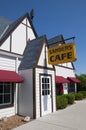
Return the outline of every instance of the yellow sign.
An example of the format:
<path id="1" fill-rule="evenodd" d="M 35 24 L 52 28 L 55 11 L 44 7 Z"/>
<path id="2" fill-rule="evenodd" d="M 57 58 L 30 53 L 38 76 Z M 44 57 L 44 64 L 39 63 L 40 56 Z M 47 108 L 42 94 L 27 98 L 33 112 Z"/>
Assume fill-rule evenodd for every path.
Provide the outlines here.
<path id="1" fill-rule="evenodd" d="M 67 44 L 62 44 L 48 49 L 48 63 L 54 65 L 60 64 L 63 63 L 72 62 L 76 60 L 77 59 L 76 56 L 76 47 L 74 43 L 69 43 Z"/>

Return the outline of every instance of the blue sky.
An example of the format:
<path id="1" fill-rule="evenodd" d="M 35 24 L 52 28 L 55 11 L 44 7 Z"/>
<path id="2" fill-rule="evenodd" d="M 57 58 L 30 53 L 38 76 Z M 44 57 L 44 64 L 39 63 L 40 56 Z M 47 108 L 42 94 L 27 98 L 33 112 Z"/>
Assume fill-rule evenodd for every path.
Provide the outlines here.
<path id="1" fill-rule="evenodd" d="M 86 64 L 85 66 L 86 60 L 86 21 L 86 0 L 44 0 L 46 1 L 42 0 L 0 0 L 0 16 L 3 16 L 13 21 L 14 21 L 19 17 L 21 16 L 27 12 L 29 13 L 33 7 L 35 11 L 35 16 L 33 22 L 38 35 L 41 35 L 46 34 L 47 38 L 51 38 L 57 35 L 62 34 L 63 34 L 64 38 L 68 38 L 74 36 L 76 37 L 74 41 L 72 40 L 70 41 L 75 42 L 76 46 L 77 54 L 77 61 L 73 63 L 76 69 L 76 73 L 79 74 L 86 74 Z"/>

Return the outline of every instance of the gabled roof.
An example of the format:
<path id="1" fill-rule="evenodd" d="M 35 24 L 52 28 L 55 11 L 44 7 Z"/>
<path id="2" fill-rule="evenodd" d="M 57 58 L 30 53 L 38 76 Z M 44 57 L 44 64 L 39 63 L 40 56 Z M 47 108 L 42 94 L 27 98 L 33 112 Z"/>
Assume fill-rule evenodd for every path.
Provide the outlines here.
<path id="1" fill-rule="evenodd" d="M 41 51 L 45 40 L 46 41 L 47 41 L 46 36 L 44 35 L 40 37 L 39 37 L 36 39 L 34 39 L 30 41 L 28 41 L 24 54 L 24 56 L 20 64 L 19 69 L 20 70 L 29 69 L 34 68 L 37 64 Z M 52 46 L 56 46 L 54 45 L 61 43 L 58 41 L 62 41 L 63 40 L 60 39 L 64 37 L 61 35 L 57 36 L 56 35 L 55 39 L 53 38 L 52 37 L 49 41 L 48 39 L 48 42 L 45 43 L 48 43 L 49 46 L 51 44 L 55 42 L 57 43 Z M 63 43 L 65 42 L 61 42 Z"/>
<path id="2" fill-rule="evenodd" d="M 44 42 L 44 41 L 46 37 L 45 35 L 40 37 L 39 37 L 36 39 L 29 41 L 28 41 L 24 54 L 24 56 L 20 64 L 19 69 L 20 70 L 34 68 L 36 65 L 41 52 Z"/>
<path id="3" fill-rule="evenodd" d="M 23 21 L 25 17 L 27 17 L 30 23 L 36 37 L 37 37 L 37 34 L 34 28 L 31 20 L 28 13 L 25 14 L 15 21 L 15 22 L 8 24 L 9 26 L 8 27 L 2 36 L 0 40 L 0 47 L 2 44 L 6 39 L 15 29 L 15 27 L 16 29 L 18 25 Z M 7 21 L 7 23 L 8 23 L 8 22 Z"/>
<path id="4" fill-rule="evenodd" d="M 28 43 L 25 50 L 23 59 L 22 60 L 19 67 L 19 70 L 27 69 L 34 68 L 36 65 L 41 52 L 44 42 L 45 40 L 46 42 L 46 36 L 44 35 L 40 37 L 39 37 L 36 39 L 29 41 L 28 42 Z M 55 37 L 55 39 L 53 38 L 49 40 L 48 41 L 47 43 L 49 44 L 54 42 L 53 41 L 59 42 L 57 41 L 61 40 L 61 36 L 63 35 Z M 50 41 L 52 42 L 49 42 Z"/>

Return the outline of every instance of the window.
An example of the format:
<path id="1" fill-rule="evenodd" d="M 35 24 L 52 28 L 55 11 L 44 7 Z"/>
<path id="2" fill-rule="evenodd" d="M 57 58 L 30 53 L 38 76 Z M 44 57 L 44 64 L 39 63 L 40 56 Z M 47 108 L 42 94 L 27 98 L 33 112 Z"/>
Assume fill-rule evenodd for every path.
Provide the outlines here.
<path id="1" fill-rule="evenodd" d="M 43 76 L 42 81 L 42 95 L 49 95 L 50 93 L 50 79 L 48 78 L 44 78 Z"/>
<path id="2" fill-rule="evenodd" d="M 75 86 L 73 82 L 70 82 L 69 86 L 68 87 L 68 93 L 74 93 L 75 91 Z"/>
<path id="3" fill-rule="evenodd" d="M 64 88 L 64 89 L 68 89 L 67 83 L 65 83 L 63 84 Z"/>
<path id="4" fill-rule="evenodd" d="M 13 84 L 11 83 L 0 83 L 0 108 L 1 106 L 12 105 L 13 101 Z"/>

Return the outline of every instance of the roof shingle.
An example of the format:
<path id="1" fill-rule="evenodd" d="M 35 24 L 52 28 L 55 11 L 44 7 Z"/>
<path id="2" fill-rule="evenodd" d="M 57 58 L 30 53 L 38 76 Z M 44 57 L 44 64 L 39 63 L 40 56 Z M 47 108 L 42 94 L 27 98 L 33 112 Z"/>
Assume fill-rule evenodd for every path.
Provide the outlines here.
<path id="1" fill-rule="evenodd" d="M 28 42 L 28 43 L 25 50 L 23 59 L 22 60 L 19 67 L 19 70 L 27 69 L 34 68 L 36 65 L 38 59 L 41 52 L 42 47 L 44 42 L 45 35 L 40 37 L 39 37 L 36 39 L 29 41 Z"/>

